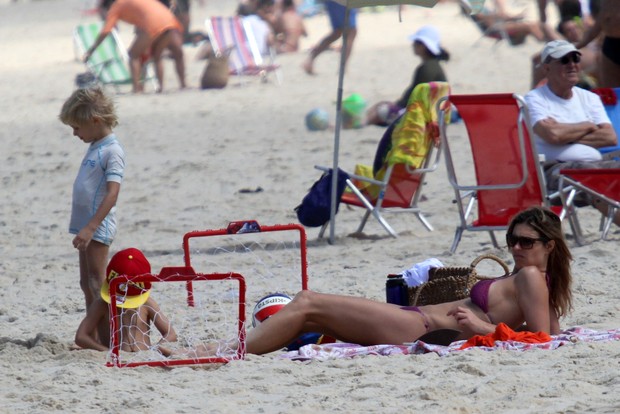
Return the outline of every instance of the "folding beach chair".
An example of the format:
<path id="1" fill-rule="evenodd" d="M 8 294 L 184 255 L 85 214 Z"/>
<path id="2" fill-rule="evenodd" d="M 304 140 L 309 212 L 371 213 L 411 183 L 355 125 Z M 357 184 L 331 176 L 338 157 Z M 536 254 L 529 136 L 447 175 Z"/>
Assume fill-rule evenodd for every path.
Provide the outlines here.
<path id="1" fill-rule="evenodd" d="M 268 56 L 263 56 L 261 52 L 261 48 L 258 44 L 250 25 L 246 23 L 242 17 L 235 16 L 233 17 L 212 17 L 206 20 L 205 25 L 213 51 L 216 56 L 229 53 L 229 62 L 230 74 L 234 75 L 249 76 L 260 76 L 262 80 L 266 80 L 268 73 L 274 72 L 278 84 L 281 84 L 281 75 L 280 66 L 275 63 L 275 51 L 270 46 Z M 265 63 L 266 57 L 270 63 Z"/>
<path id="2" fill-rule="evenodd" d="M 347 182 L 347 187 L 350 191 L 343 194 L 341 203 L 367 209 L 356 232 L 362 232 L 371 214 L 391 236 L 397 237 L 397 233 L 382 215 L 386 212 L 412 212 L 430 232 L 434 229 L 422 213 L 418 205 L 426 173 L 434 171 L 438 166 L 441 152 L 437 124 L 437 102 L 450 93 L 449 85 L 445 82 L 432 82 L 416 85 L 410 96 L 406 112 L 391 125 L 380 142 L 375 162 L 377 168 L 361 165 L 356 166 L 355 174 L 350 174 L 350 178 Z M 328 224 L 326 222 L 318 236 L 322 237 Z M 324 167 L 316 167 L 324 170 Z"/>
<path id="3" fill-rule="evenodd" d="M 481 32 L 481 36 L 474 42 L 473 46 L 477 45 L 485 38 L 495 40 L 494 48 L 499 45 L 501 41 L 506 41 L 507 44 L 513 46 L 523 43 L 525 36 L 515 36 L 516 32 L 507 28 L 509 23 L 523 20 L 520 18 L 502 18 L 499 13 L 494 13 L 493 23 L 488 24 L 485 20 L 485 14 L 489 12 L 484 7 L 476 13 L 470 13 L 469 9 L 463 0 L 458 3 L 460 3 L 462 14 L 473 21 L 476 26 Z"/>
<path id="4" fill-rule="evenodd" d="M 559 187 L 562 188 L 567 185 L 573 188 L 570 192 L 561 192 L 560 195 L 565 210 L 574 210 L 574 214 L 569 215 L 573 227 L 580 228 L 576 210 L 573 205 L 573 201 L 576 194 L 580 191 L 584 192 L 595 198 L 602 200 L 608 205 L 608 209 L 607 214 L 602 216 L 600 227 L 602 240 L 606 239 L 608 233 L 616 213 L 620 208 L 620 169 L 564 169 L 560 171 Z M 584 239 L 580 232 L 576 237 L 576 242 L 580 245 L 584 245 Z"/>
<path id="5" fill-rule="evenodd" d="M 462 185 L 459 181 L 460 175 L 455 166 L 447 134 L 446 121 L 450 118 L 443 110 L 439 110 L 441 139 L 444 150 L 449 180 L 454 189 L 458 208 L 460 223 L 457 227 L 450 252 L 455 252 L 464 231 L 488 231 L 494 246 L 500 248 L 493 232 L 507 229 L 509 222 L 513 215 L 525 208 L 537 205 L 549 206 L 549 197 L 547 193 L 542 168 L 533 142 L 528 110 L 522 97 L 511 94 L 489 94 L 487 95 L 452 95 L 442 100 L 440 104 L 450 103 L 455 106 L 466 127 L 475 169 L 475 184 Z M 560 207 L 553 207 L 562 219 L 565 214 Z M 474 207 L 477 207 L 477 218 L 473 217 Z"/>
<path id="6" fill-rule="evenodd" d="M 620 102 L 617 100 L 620 96 L 620 88 L 601 88 L 593 89 L 592 91 L 601 97 L 603 105 L 615 131 L 617 136 L 620 137 Z M 620 145 L 616 146 L 598 148 L 601 153 L 605 153 L 613 151 L 620 150 Z"/>
<path id="7" fill-rule="evenodd" d="M 131 85 L 132 81 L 131 73 L 129 69 L 129 57 L 120 37 L 116 29 L 112 31 L 93 53 L 91 57 L 86 64 L 88 68 L 102 85 L 112 85 L 116 87 L 120 85 Z M 103 26 L 103 22 L 96 22 L 94 23 L 78 25 L 74 30 L 73 37 L 76 56 L 80 59 L 83 54 L 90 48 L 97 38 Z M 158 84 L 152 67 L 148 63 L 145 67 L 145 79 L 150 81 L 154 89 L 157 89 Z"/>

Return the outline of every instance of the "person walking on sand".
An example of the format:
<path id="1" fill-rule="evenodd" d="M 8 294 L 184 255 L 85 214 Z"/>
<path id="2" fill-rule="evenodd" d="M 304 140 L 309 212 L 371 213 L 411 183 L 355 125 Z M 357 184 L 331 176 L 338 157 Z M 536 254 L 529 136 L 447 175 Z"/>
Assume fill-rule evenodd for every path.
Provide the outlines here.
<path id="1" fill-rule="evenodd" d="M 347 40 L 346 45 L 342 45 L 345 49 L 345 58 L 344 62 L 346 66 L 352 50 L 353 44 L 357 34 L 356 19 L 357 13 L 357 9 L 350 9 L 348 23 L 345 25 L 345 20 L 346 8 L 332 0 L 325 1 L 325 7 L 328 13 L 332 30 L 329 34 L 320 41 L 319 44 L 312 49 L 309 56 L 304 62 L 302 66 L 306 73 L 310 75 L 314 75 L 314 62 L 316 58 L 330 47 L 330 45 L 343 36 L 345 29 Z"/>
<path id="2" fill-rule="evenodd" d="M 117 228 L 115 207 L 124 175 L 125 163 L 125 154 L 112 130 L 118 123 L 113 102 L 100 88 L 77 89 L 63 104 L 59 117 L 61 122 L 71 127 L 74 135 L 89 146 L 82 162 L 73 186 L 73 198 L 69 232 L 75 235 L 72 241 L 74 248 L 78 250 L 81 288 L 84 294 L 87 310 L 98 295 L 105 277 L 105 268 L 110 247 L 115 237 Z"/>
<path id="3" fill-rule="evenodd" d="M 93 44 L 85 53 L 84 61 L 88 61 L 92 54 L 108 35 L 119 20 L 135 25 L 137 29 L 133 42 L 129 49 L 130 69 L 132 77 L 133 89 L 135 93 L 143 92 L 143 85 L 141 77 L 143 63 L 152 56 L 159 85 L 157 92 L 163 91 L 164 84 L 162 55 L 164 50 L 168 49 L 175 63 L 175 67 L 181 89 L 186 88 L 185 77 L 185 68 L 183 52 L 183 28 L 172 12 L 157 0 L 114 0 L 106 16 L 104 27 Z"/>

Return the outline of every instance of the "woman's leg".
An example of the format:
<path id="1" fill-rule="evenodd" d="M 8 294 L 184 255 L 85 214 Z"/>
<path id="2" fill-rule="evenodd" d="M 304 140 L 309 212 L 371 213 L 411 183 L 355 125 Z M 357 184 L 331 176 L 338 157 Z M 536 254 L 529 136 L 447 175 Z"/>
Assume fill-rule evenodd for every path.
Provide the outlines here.
<path id="1" fill-rule="evenodd" d="M 340 340 L 364 345 L 383 344 L 401 344 L 408 341 L 413 341 L 426 332 L 424 317 L 418 313 L 402 310 L 399 306 L 370 300 L 363 298 L 316 293 L 311 291 L 301 291 L 295 297 L 292 302 L 257 327 L 249 331 L 247 338 L 247 353 L 261 354 L 274 351 L 286 346 L 301 334 L 308 332 L 316 332 L 328 335 Z"/>
<path id="2" fill-rule="evenodd" d="M 172 29 L 163 33 L 153 42 L 152 51 L 153 58 L 156 68 L 156 73 L 159 83 L 159 91 L 163 91 L 163 67 L 162 54 L 165 49 L 169 49 L 175 62 L 175 66 L 180 85 L 181 88 L 185 88 L 185 70 L 183 53 L 182 48 L 182 38 L 180 32 Z"/>
<path id="3" fill-rule="evenodd" d="M 143 91 L 142 76 L 142 60 L 143 54 L 147 52 L 151 44 L 151 40 L 147 34 L 141 30 L 136 30 L 136 36 L 128 52 L 130 60 L 130 69 L 132 77 L 133 86 L 133 90 L 135 93 Z"/>

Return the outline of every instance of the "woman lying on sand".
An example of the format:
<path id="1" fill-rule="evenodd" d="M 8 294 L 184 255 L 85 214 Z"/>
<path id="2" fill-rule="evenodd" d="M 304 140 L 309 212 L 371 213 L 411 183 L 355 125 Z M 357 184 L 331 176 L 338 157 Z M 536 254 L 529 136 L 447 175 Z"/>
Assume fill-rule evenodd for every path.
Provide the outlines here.
<path id="1" fill-rule="evenodd" d="M 440 329 L 452 329 L 462 331 L 457 340 L 494 333 L 496 325 L 502 322 L 515 330 L 525 324 L 528 331 L 556 334 L 560 332 L 559 317 L 564 316 L 572 309 L 571 277 L 570 262 L 572 257 L 564 238 L 559 217 L 548 209 L 534 206 L 521 212 L 512 219 L 506 234 L 506 241 L 515 262 L 514 270 L 506 276 L 478 282 L 472 289 L 470 298 L 452 302 L 415 307 L 394 305 L 362 298 L 319 293 L 307 290 L 299 292 L 291 302 L 270 318 L 248 332 L 246 345 L 247 353 L 262 354 L 281 349 L 303 333 L 316 332 L 331 336 L 342 341 L 364 345 L 387 344 L 401 344 L 415 340 L 428 332 Z M 229 350 L 238 344 L 211 344 L 196 351 L 201 355 L 212 355 L 224 350 Z"/>

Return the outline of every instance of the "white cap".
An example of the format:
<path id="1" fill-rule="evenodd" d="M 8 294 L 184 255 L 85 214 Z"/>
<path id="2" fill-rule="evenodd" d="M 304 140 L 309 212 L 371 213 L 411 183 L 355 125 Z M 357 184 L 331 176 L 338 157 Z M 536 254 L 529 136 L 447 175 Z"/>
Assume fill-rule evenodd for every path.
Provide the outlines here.
<path id="1" fill-rule="evenodd" d="M 541 62 L 546 62 L 549 57 L 556 59 L 561 58 L 566 55 L 574 52 L 581 55 L 578 49 L 571 43 L 567 41 L 563 40 L 554 40 L 546 43 L 541 55 Z"/>
<path id="2" fill-rule="evenodd" d="M 433 26 L 423 26 L 416 32 L 408 38 L 413 42 L 418 41 L 424 44 L 426 47 L 432 54 L 437 56 L 441 54 L 440 39 L 439 31 Z"/>

